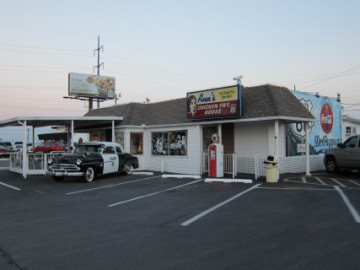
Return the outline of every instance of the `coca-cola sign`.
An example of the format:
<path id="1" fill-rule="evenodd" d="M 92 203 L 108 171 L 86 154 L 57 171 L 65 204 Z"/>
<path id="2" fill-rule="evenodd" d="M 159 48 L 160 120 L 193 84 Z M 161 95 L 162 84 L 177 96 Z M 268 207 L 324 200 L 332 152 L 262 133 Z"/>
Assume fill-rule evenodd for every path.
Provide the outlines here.
<path id="1" fill-rule="evenodd" d="M 322 129 L 323 130 L 325 134 L 329 134 L 331 131 L 333 127 L 334 119 L 332 110 L 330 105 L 326 103 L 322 106 L 320 116 L 320 121 Z"/>

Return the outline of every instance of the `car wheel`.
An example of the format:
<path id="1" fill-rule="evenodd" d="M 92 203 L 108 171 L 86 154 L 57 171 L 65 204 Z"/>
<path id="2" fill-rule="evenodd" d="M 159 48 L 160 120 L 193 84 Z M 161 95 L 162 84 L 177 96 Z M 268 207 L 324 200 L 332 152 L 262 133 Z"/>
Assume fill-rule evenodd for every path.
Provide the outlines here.
<path id="1" fill-rule="evenodd" d="M 93 181 L 95 177 L 95 172 L 93 168 L 91 167 L 87 167 L 85 171 L 84 177 L 84 181 L 87 183 L 89 183 Z"/>
<path id="2" fill-rule="evenodd" d="M 56 176 L 54 175 L 52 176 L 53 180 L 54 180 L 58 182 L 60 182 L 64 180 L 64 176 Z"/>
<path id="3" fill-rule="evenodd" d="M 338 171 L 339 169 L 334 158 L 332 157 L 331 157 L 326 160 L 326 169 L 328 173 L 334 173 Z"/>
<path id="4" fill-rule="evenodd" d="M 133 172 L 133 167 L 131 163 L 126 163 L 124 169 L 124 170 L 127 175 L 131 175 Z"/>

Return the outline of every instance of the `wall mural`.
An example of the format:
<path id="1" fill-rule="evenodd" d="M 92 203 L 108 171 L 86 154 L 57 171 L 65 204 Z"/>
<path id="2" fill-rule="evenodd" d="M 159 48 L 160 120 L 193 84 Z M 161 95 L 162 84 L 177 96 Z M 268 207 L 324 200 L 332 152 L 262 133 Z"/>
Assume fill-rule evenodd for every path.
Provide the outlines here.
<path id="1" fill-rule="evenodd" d="M 322 154 L 326 149 L 336 147 L 337 144 L 341 142 L 341 102 L 334 98 L 324 97 L 312 94 L 295 91 L 291 91 L 316 119 L 317 121 L 311 124 L 310 129 L 309 141 L 310 147 L 310 155 Z M 304 123 L 287 124 L 287 156 L 305 155 L 305 130 Z"/>

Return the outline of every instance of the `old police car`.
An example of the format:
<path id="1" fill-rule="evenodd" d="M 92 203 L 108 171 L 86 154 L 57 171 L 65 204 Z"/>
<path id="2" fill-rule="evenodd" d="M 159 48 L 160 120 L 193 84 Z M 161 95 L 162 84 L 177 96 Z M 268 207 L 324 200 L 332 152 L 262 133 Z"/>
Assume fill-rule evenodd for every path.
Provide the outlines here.
<path id="1" fill-rule="evenodd" d="M 139 167 L 139 163 L 137 157 L 136 157 L 124 152 L 120 144 L 108 142 L 102 142 L 96 141 L 94 142 L 78 143 L 72 153 L 68 153 L 48 159 L 48 172 L 52 175 L 54 180 L 58 181 L 62 181 L 65 176 L 78 176 L 83 177 L 84 181 L 89 183 L 93 181 L 96 175 L 113 173 L 118 172 L 124 172 L 127 174 L 132 174 L 133 170 Z"/>

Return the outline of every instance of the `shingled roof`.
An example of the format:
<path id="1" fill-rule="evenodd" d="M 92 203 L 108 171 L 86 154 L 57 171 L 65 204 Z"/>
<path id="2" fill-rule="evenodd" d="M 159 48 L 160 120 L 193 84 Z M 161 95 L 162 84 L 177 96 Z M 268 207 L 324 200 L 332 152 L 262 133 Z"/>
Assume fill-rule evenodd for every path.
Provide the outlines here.
<path id="1" fill-rule="evenodd" d="M 315 119 L 312 115 L 287 88 L 271 85 L 261 85 L 263 86 L 248 87 L 244 88 L 244 115 L 238 119 L 255 119 L 270 117 L 268 118 L 290 119 L 297 118 L 308 119 Z M 131 103 L 91 110 L 84 116 L 122 116 L 124 120 L 121 125 L 164 125 L 190 123 L 186 118 L 187 111 L 187 103 L 186 98 L 177 99 L 154 103 Z"/>

